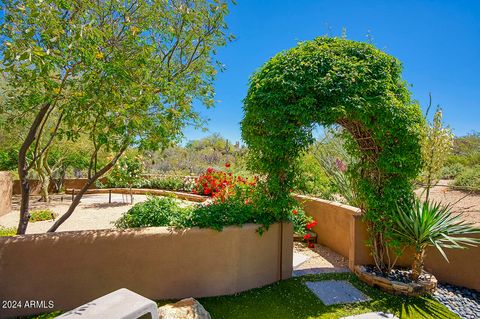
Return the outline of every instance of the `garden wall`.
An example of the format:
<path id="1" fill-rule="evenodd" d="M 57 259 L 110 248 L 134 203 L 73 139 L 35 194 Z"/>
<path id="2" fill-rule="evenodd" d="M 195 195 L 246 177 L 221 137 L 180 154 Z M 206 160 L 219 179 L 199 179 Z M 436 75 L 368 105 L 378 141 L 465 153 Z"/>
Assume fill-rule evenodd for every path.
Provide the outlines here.
<path id="1" fill-rule="evenodd" d="M 88 180 L 87 178 L 74 178 L 70 179 L 64 179 L 64 189 L 81 189 L 85 185 Z M 30 190 L 30 195 L 39 195 L 41 188 L 40 182 L 37 180 L 29 180 Z M 20 181 L 16 179 L 13 183 L 13 195 L 20 195 L 21 193 Z M 49 192 L 54 192 L 54 184 L 52 181 L 49 186 Z M 90 189 L 96 189 L 95 185 L 91 185 Z M 101 181 L 105 179 L 100 179 Z"/>
<path id="2" fill-rule="evenodd" d="M 12 186 L 13 184 L 11 174 L 8 172 L 0 172 L 0 216 L 1 216 L 10 212 L 12 208 Z"/>
<path id="3" fill-rule="evenodd" d="M 107 194 L 112 193 L 119 194 L 123 194 L 130 195 L 128 194 L 139 195 L 147 195 L 166 196 L 173 195 L 178 198 L 194 202 L 203 202 L 209 198 L 209 197 L 201 195 L 184 192 L 171 191 L 158 189 L 150 189 L 134 188 L 130 189 L 126 188 L 106 188 L 104 189 L 90 189 L 86 191 L 86 194 Z M 67 194 L 73 194 L 71 189 L 64 192 Z"/>
<path id="4" fill-rule="evenodd" d="M 0 300 L 29 300 L 53 302 L 54 308 L 34 309 L 25 308 L 13 310 L 0 309 L 0 317 L 27 315 L 61 309 L 66 310 L 71 309 L 122 287 L 132 290 L 153 300 L 211 296 L 232 294 L 291 277 L 292 271 L 293 232 L 291 224 L 274 224 L 261 237 L 256 231 L 259 225 L 249 224 L 242 227 L 227 227 L 221 232 L 213 230 L 195 228 L 177 232 L 163 227 L 128 230 L 110 230 L 50 233 L 9 237 L 0 237 Z"/>
<path id="5" fill-rule="evenodd" d="M 369 237 L 367 227 L 363 220 L 359 209 L 354 207 L 320 199 L 303 196 L 296 196 L 297 201 L 301 202 L 307 214 L 315 218 L 319 224 L 312 229 L 317 233 L 317 242 L 327 247 L 349 259 L 349 266 L 351 270 L 354 265 L 374 264 L 366 243 Z M 441 255 L 435 248 L 429 247 L 426 252 L 425 269 L 435 275 L 439 281 L 445 282 L 474 289 L 480 291 L 480 277 L 477 272 L 480 267 L 480 247 L 473 247 L 461 250 L 444 249 L 450 262 L 445 261 Z M 410 266 L 412 258 L 411 251 L 406 250 L 398 260 L 398 266 Z"/>

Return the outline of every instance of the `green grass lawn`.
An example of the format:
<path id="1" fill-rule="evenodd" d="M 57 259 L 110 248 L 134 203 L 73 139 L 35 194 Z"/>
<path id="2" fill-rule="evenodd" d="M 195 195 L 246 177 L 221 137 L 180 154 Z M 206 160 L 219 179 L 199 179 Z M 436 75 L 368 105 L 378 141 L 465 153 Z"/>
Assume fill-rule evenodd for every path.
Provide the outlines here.
<path id="1" fill-rule="evenodd" d="M 205 298 L 199 299 L 200 303 L 209 311 L 213 319 L 244 319 L 248 318 L 289 319 L 338 318 L 345 316 L 364 313 L 372 311 L 383 311 L 392 313 L 401 319 L 406 318 L 458 318 L 458 316 L 452 313 L 445 307 L 430 297 L 407 297 L 392 295 L 371 287 L 361 282 L 352 274 L 334 274 L 312 275 L 294 278 L 280 282 L 261 288 L 255 289 L 231 296 Z M 303 284 L 308 281 L 317 281 L 330 279 L 347 280 L 370 297 L 371 301 L 345 305 L 338 305 L 326 306 Z"/>
<path id="2" fill-rule="evenodd" d="M 213 319 L 302 319 L 335 318 L 374 311 L 381 311 L 393 313 L 400 318 L 459 318 L 445 307 L 430 297 L 408 297 L 392 295 L 371 287 L 358 280 L 353 274 L 347 273 L 333 274 L 311 275 L 293 278 L 264 287 L 251 290 L 235 295 L 218 297 L 200 298 L 199 302 L 209 311 Z M 371 301 L 345 305 L 338 305 L 326 306 L 303 284 L 308 281 L 333 280 L 347 280 L 370 297 Z M 59 312 L 38 316 L 28 318 L 53 318 Z M 163 305 L 173 301 L 159 301 L 158 306 Z"/>

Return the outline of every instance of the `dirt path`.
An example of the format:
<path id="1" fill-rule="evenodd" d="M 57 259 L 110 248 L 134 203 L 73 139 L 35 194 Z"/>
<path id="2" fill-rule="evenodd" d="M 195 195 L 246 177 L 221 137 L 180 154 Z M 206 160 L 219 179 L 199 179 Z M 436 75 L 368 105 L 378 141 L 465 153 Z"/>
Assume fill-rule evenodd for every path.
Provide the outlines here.
<path id="1" fill-rule="evenodd" d="M 108 204 L 108 195 L 104 194 L 98 195 L 85 195 L 77 208 L 69 219 L 59 227 L 58 231 L 88 230 L 99 229 L 107 229 L 113 227 L 112 222 L 116 220 L 125 212 L 133 206 L 130 202 L 130 196 L 123 196 L 120 194 L 112 194 L 112 203 Z M 39 202 L 37 197 L 32 197 L 31 202 L 31 210 L 50 209 L 60 215 L 64 214 L 70 205 L 71 197 L 66 195 L 52 195 L 50 204 Z M 13 202 L 13 208 L 11 212 L 0 217 L 0 225 L 8 227 L 17 227 L 19 219 L 19 197 L 14 195 Z M 42 222 L 29 223 L 27 230 L 27 234 L 36 233 L 44 233 L 53 225 L 54 221 L 40 221 Z M 142 195 L 134 195 L 134 204 L 146 200 L 146 196 Z"/>
<path id="2" fill-rule="evenodd" d="M 453 205 L 452 210 L 454 212 L 462 215 L 463 219 L 469 222 L 475 223 L 480 227 L 480 193 L 476 193 L 454 190 L 448 187 L 448 184 L 452 181 L 446 180 L 440 180 L 437 186 L 433 187 L 430 191 L 429 199 L 445 204 L 449 204 Z M 416 190 L 417 196 L 422 193 L 423 189 Z M 421 197 L 425 199 L 425 194 Z"/>

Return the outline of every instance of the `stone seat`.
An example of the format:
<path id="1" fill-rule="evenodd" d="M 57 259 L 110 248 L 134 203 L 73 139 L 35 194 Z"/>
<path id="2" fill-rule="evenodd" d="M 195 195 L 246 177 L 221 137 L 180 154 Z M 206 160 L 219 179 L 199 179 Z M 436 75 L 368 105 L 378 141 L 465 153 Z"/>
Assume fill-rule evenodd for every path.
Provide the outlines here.
<path id="1" fill-rule="evenodd" d="M 159 318 L 157 307 L 155 302 L 129 290 L 125 288 L 122 288 L 113 292 L 85 304 L 63 314 L 55 318 L 80 318 L 84 319 L 97 318 L 122 319 L 136 319 L 144 315 L 149 314 L 155 319 Z"/>

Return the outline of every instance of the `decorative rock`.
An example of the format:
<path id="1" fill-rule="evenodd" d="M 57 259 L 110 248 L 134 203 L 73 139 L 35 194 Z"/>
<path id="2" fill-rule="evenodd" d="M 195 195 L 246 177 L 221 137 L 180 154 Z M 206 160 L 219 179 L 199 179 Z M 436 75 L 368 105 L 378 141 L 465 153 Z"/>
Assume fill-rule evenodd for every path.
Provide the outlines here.
<path id="1" fill-rule="evenodd" d="M 205 309 L 196 299 L 192 298 L 187 298 L 181 300 L 174 304 L 168 304 L 159 308 L 158 309 L 159 315 L 159 319 L 211 319 L 210 315 Z"/>
<path id="2" fill-rule="evenodd" d="M 480 317 L 480 297 L 478 293 L 473 290 L 448 284 L 439 284 L 437 289 L 433 296 L 436 300 L 443 304 L 462 318 L 472 318 L 476 319 Z"/>

